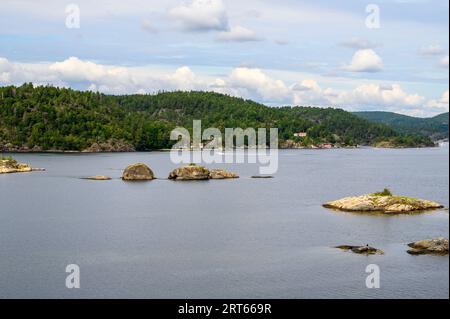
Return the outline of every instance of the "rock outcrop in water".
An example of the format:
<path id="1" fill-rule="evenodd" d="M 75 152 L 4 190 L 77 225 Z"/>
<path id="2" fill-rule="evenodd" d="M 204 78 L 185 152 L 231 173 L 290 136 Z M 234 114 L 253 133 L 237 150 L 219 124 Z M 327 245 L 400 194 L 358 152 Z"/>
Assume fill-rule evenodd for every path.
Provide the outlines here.
<path id="1" fill-rule="evenodd" d="M 359 196 L 357 197 L 349 197 L 327 203 L 323 205 L 326 208 L 335 209 L 350 212 L 369 212 L 391 214 L 398 214 L 424 211 L 443 208 L 441 204 L 431 201 L 409 197 L 403 196 L 395 196 L 391 194 L 389 190 L 385 190 L 384 192 Z"/>
<path id="2" fill-rule="evenodd" d="M 214 169 L 210 170 L 202 166 L 200 166 L 195 164 L 192 164 L 182 167 L 176 169 L 171 172 L 168 178 L 172 180 L 185 181 L 199 180 L 220 179 L 231 179 L 240 178 L 237 174 L 221 169 Z"/>
<path id="3" fill-rule="evenodd" d="M 151 180 L 155 179 L 153 171 L 146 165 L 142 163 L 138 163 L 129 166 L 125 169 L 123 173 L 122 178 L 124 181 L 144 181 Z"/>
<path id="4" fill-rule="evenodd" d="M 111 177 L 102 175 L 97 175 L 93 176 L 90 176 L 83 179 L 89 180 L 100 181 L 104 181 L 111 180 Z"/>
<path id="5" fill-rule="evenodd" d="M 224 169 L 212 169 L 214 170 L 210 170 L 210 178 L 213 179 L 232 179 L 239 178 L 239 176 L 237 174 L 223 170 Z"/>
<path id="6" fill-rule="evenodd" d="M 444 238 L 437 238 L 435 239 L 428 239 L 414 242 L 407 245 L 413 249 L 408 250 L 407 252 L 412 255 L 434 254 L 435 255 L 447 255 L 449 252 L 449 243 L 448 239 Z"/>
<path id="7" fill-rule="evenodd" d="M 176 169 L 171 172 L 168 178 L 172 180 L 206 180 L 210 179 L 210 171 L 207 169 L 205 167 L 193 164 L 190 164 L 190 165 L 182 167 Z"/>
<path id="8" fill-rule="evenodd" d="M 371 255 L 383 255 L 384 253 L 383 251 L 369 246 L 368 245 L 364 246 L 354 246 L 345 245 L 341 246 L 334 247 L 336 248 L 344 250 L 351 251 L 354 253 L 358 254 Z"/>
<path id="9" fill-rule="evenodd" d="M 29 172 L 33 171 L 32 167 L 31 166 L 27 164 L 19 163 L 15 160 L 11 158 L 7 158 L 9 159 L 0 159 L 0 174 L 13 173 Z"/>
<path id="10" fill-rule="evenodd" d="M 265 175 L 254 175 L 256 176 L 251 176 L 252 179 L 273 179 L 274 177 L 275 176 Z"/>

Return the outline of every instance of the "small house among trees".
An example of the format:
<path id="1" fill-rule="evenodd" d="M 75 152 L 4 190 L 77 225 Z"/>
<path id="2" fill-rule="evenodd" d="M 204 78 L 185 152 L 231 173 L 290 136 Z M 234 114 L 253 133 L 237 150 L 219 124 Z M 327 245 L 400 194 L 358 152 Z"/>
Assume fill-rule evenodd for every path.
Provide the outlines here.
<path id="1" fill-rule="evenodd" d="M 303 138 L 307 137 L 307 133 L 305 132 L 297 132 L 299 133 L 294 133 L 294 137 L 298 137 Z"/>

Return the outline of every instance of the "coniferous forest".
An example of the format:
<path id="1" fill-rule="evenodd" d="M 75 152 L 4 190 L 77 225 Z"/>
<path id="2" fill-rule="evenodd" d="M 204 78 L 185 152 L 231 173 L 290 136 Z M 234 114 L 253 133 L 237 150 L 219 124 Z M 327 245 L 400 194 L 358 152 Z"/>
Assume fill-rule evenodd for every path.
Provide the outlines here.
<path id="1" fill-rule="evenodd" d="M 170 140 L 170 131 L 179 125 L 191 129 L 193 120 L 202 120 L 202 128 L 217 127 L 222 131 L 226 128 L 279 128 L 280 146 L 292 144 L 306 146 L 328 143 L 338 146 L 373 145 L 388 145 L 392 147 L 411 147 L 434 146 L 429 136 L 399 132 L 386 125 L 372 122 L 340 109 L 308 107 L 270 107 L 251 101 L 210 92 L 164 92 L 153 95 L 129 95 L 119 96 L 107 95 L 95 92 L 81 92 L 70 89 L 47 86 L 34 87 L 30 84 L 25 84 L 19 87 L 11 86 L 0 88 L 0 151 L 16 150 L 55 151 L 66 151 L 99 150 L 92 146 L 115 144 L 119 150 L 147 151 L 169 148 L 176 142 Z M 307 132 L 307 137 L 301 138 L 293 136 L 298 132 Z"/>

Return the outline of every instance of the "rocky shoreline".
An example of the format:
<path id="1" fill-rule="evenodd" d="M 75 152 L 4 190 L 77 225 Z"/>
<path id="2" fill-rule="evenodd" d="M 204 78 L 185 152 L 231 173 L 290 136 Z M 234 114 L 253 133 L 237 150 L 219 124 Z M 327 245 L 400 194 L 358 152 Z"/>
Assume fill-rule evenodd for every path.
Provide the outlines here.
<path id="1" fill-rule="evenodd" d="M 146 151 L 137 151 L 132 144 L 118 140 L 107 140 L 109 141 L 94 143 L 84 150 L 65 150 L 53 149 L 45 150 L 39 146 L 35 146 L 31 147 L 27 146 L 17 146 L 10 144 L 0 144 L 0 152 L 7 153 L 68 153 L 115 153 L 138 152 L 148 152 Z M 280 144 L 279 149 L 288 150 L 318 150 L 341 149 L 379 148 L 392 149 L 407 149 L 424 148 L 437 147 L 440 145 L 430 146 L 397 146 L 387 143 L 381 142 L 375 145 L 357 145 L 351 146 L 335 144 L 329 144 L 327 143 L 315 145 L 309 145 L 305 146 L 298 143 L 286 141 Z M 164 148 L 162 149 L 154 149 L 149 151 L 156 152 L 165 152 L 173 150 Z"/>
<path id="2" fill-rule="evenodd" d="M 20 146 L 14 145 L 10 143 L 4 144 L 0 143 L 0 152 L 7 153 L 109 153 L 132 152 L 136 152 L 135 147 L 131 144 L 122 140 L 114 139 L 110 139 L 103 142 L 95 142 L 87 148 L 82 150 L 63 150 L 53 149 L 45 150 L 40 146 L 36 145 L 31 147 L 24 145 Z"/>

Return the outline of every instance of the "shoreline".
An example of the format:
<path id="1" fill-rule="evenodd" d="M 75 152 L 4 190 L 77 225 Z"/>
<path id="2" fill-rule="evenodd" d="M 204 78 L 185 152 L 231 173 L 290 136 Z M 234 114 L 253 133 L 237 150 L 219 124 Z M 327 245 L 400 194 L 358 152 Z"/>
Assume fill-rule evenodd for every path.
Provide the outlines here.
<path id="1" fill-rule="evenodd" d="M 68 151 L 60 150 L 41 150 L 37 151 L 29 150 L 1 150 L 0 154 L 96 154 L 119 153 L 140 153 L 163 152 L 169 152 L 174 149 L 153 149 L 155 150 L 141 151 L 80 151 L 66 150 Z M 411 147 L 378 147 L 367 145 L 361 145 L 350 147 L 334 147 L 330 148 L 308 147 L 302 147 L 280 148 L 276 150 L 310 150 L 325 151 L 341 149 L 383 149 L 387 150 L 412 149 L 434 149 L 442 147 L 442 146 L 438 144 L 434 146 L 427 146 L 419 147 L 421 146 Z M 189 149 L 190 152 L 197 151 L 208 151 L 207 149 L 197 150 Z M 187 149 L 176 149 L 176 151 L 181 151 Z M 216 150 L 220 152 L 224 152 L 226 150 Z M 249 149 L 239 149 L 246 151 Z M 267 148 L 268 151 L 271 148 Z M 233 149 L 234 152 L 237 149 Z"/>

